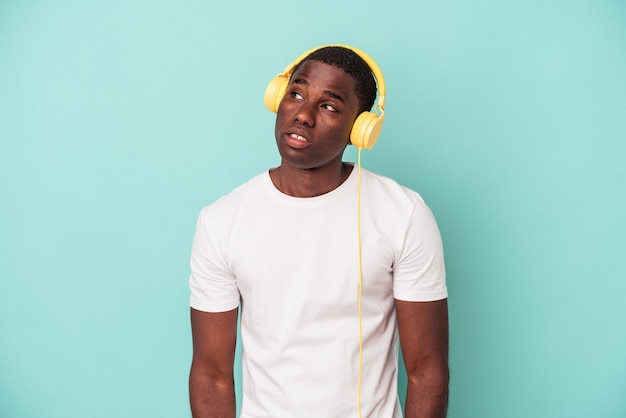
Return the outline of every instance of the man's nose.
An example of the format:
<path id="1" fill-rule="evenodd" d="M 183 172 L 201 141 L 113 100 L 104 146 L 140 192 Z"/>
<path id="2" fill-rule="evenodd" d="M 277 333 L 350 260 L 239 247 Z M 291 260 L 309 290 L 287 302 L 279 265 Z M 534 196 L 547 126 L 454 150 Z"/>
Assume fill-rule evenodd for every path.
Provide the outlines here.
<path id="1" fill-rule="evenodd" d="M 311 126 L 315 126 L 316 109 L 315 105 L 307 101 L 305 101 L 297 110 L 295 116 L 295 120 L 300 123 L 304 125 Z"/>

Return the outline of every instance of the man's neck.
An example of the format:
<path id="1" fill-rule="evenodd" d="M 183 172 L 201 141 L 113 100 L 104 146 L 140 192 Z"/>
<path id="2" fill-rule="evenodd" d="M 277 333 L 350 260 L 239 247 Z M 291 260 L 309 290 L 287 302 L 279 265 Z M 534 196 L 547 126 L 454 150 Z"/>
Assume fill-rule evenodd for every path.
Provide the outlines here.
<path id="1" fill-rule="evenodd" d="M 270 170 L 270 177 L 275 187 L 281 192 L 290 196 L 306 198 L 318 196 L 329 192 L 340 186 L 349 176 L 354 166 L 343 162 L 335 167 L 310 169 L 299 169 L 288 165 L 282 164 L 277 168 Z"/>

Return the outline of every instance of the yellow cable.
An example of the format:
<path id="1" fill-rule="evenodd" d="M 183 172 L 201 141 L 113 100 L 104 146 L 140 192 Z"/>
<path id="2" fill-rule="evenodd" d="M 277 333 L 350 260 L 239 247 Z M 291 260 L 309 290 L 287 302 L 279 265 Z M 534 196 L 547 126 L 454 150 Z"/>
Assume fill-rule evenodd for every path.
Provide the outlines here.
<path id="1" fill-rule="evenodd" d="M 359 418 L 362 418 L 361 407 L 361 385 L 363 373 L 363 332 L 362 299 L 363 278 L 362 267 L 361 229 L 361 154 L 362 148 L 358 146 L 357 167 L 358 178 L 357 195 L 357 228 L 358 250 L 359 276 L 358 305 L 359 327 L 359 366 L 358 389 L 357 399 L 358 405 L 358 414 Z"/>

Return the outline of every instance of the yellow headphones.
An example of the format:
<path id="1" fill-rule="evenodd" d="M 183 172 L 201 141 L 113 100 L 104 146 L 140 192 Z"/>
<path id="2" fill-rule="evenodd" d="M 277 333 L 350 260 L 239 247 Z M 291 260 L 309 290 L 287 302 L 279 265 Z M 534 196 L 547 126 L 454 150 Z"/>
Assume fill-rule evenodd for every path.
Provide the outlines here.
<path id="1" fill-rule="evenodd" d="M 371 149 L 375 144 L 380 134 L 384 117 L 384 106 L 386 89 L 383 76 L 381 70 L 371 57 L 359 49 L 345 45 L 337 44 L 332 44 L 315 48 L 308 51 L 299 56 L 296 60 L 289 64 L 283 72 L 272 79 L 267 86 L 264 97 L 265 106 L 272 112 L 277 112 L 280 103 L 285 95 L 293 70 L 297 64 L 313 52 L 324 47 L 331 46 L 342 47 L 351 50 L 362 58 L 368 65 L 377 82 L 378 92 L 377 106 L 381 115 L 368 111 L 362 112 L 356 119 L 353 125 L 350 136 L 350 142 L 354 145 L 359 148 Z"/>

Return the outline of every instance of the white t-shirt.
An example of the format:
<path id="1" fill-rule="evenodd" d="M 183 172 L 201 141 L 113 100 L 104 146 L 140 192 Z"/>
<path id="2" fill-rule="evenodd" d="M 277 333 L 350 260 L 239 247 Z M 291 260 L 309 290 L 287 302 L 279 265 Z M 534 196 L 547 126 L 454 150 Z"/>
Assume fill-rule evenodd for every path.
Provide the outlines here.
<path id="1" fill-rule="evenodd" d="M 356 417 L 359 364 L 357 189 L 357 170 L 355 166 L 347 180 L 335 190 L 316 198 L 294 198 L 275 189 L 268 172 L 257 176 L 201 211 L 191 256 L 191 306 L 197 310 L 213 312 L 227 311 L 241 305 L 243 396 L 241 418 L 292 417 L 341 418 Z M 394 299 L 410 301 L 432 301 L 446 298 L 445 270 L 440 234 L 431 212 L 418 194 L 385 177 L 362 170 L 361 191 L 361 236 L 363 275 L 362 309 L 363 321 L 363 375 L 361 393 L 362 416 L 372 418 L 401 417 L 397 393 L 397 337 Z"/>

